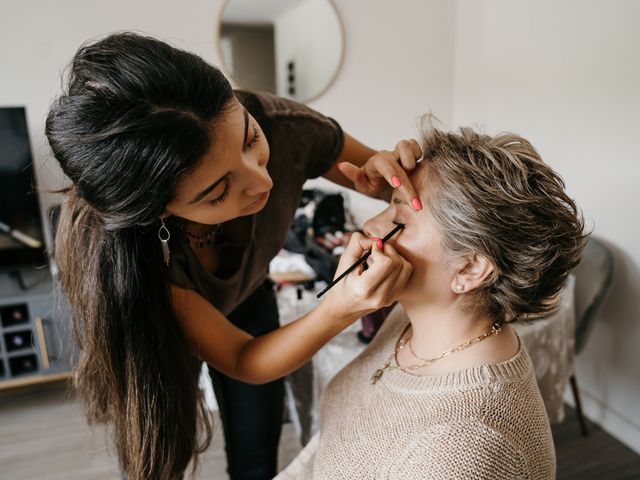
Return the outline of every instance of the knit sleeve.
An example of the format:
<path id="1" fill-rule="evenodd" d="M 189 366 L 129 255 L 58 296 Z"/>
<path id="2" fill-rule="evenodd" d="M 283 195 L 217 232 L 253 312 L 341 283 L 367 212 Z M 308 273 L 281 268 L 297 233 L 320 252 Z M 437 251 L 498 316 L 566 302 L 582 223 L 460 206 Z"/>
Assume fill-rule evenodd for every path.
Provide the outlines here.
<path id="1" fill-rule="evenodd" d="M 308 480 L 312 478 L 313 474 L 313 464 L 319 441 L 320 434 L 318 431 L 311 439 L 303 449 L 299 453 L 289 466 L 288 466 L 273 479 L 275 480 Z"/>
<path id="2" fill-rule="evenodd" d="M 437 425 L 420 434 L 407 448 L 404 455 L 394 461 L 389 478 L 401 478 L 407 480 L 428 478 L 433 480 L 456 479 L 480 480 L 491 479 L 531 479 L 526 467 L 526 463 L 521 453 L 501 434 L 480 421 L 476 421 Z"/>

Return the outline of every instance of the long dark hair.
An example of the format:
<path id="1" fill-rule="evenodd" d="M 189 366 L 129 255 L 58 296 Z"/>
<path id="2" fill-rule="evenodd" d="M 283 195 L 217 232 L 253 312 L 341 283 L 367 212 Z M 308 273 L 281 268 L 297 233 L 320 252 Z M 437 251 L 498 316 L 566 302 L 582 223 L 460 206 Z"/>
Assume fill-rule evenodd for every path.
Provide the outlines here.
<path id="1" fill-rule="evenodd" d="M 55 242 L 62 286 L 72 307 L 74 330 L 81 351 L 74 376 L 90 422 L 108 423 L 112 428 L 121 468 L 131 480 L 181 478 L 191 460 L 210 445 L 211 425 L 198 384 L 199 362 L 190 354 L 172 308 L 168 275 L 157 235 L 161 216 L 172 197 L 179 177 L 197 164 L 211 145 L 211 127 L 223 116 L 233 94 L 230 85 L 221 72 L 198 57 L 155 39 L 131 33 L 118 33 L 81 47 L 72 59 L 65 91 L 52 105 L 46 121 L 46 135 L 55 157 L 73 184 L 64 190 L 67 197 L 62 209 Z"/>

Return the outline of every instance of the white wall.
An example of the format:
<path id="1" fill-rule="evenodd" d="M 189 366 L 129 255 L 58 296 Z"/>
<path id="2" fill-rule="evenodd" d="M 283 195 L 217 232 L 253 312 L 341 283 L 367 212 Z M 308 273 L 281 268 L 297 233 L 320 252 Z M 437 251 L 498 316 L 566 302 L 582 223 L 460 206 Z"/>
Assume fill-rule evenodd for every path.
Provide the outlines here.
<path id="1" fill-rule="evenodd" d="M 310 105 L 337 119 L 348 133 L 375 149 L 392 149 L 400 138 L 413 138 L 416 134 L 416 120 L 424 113 L 431 109 L 444 123 L 452 120 L 453 96 L 454 3 L 447 0 L 405 0 L 393 4 L 384 0 L 340 0 L 335 3 L 346 30 L 344 63 L 335 82 L 327 92 Z M 361 223 L 386 205 L 357 194 L 350 194 L 357 220 Z M 321 180 L 308 184 L 335 187 L 331 183 Z"/>
<path id="2" fill-rule="evenodd" d="M 530 139 L 543 156 L 565 179 L 568 191 L 582 209 L 595 234 L 605 239 L 614 250 L 617 270 L 610 295 L 599 315 L 588 344 L 577 360 L 577 375 L 588 415 L 640 453 L 640 245 L 639 195 L 640 169 L 638 142 L 640 134 L 640 1 L 539 0 L 533 1 L 485 0 L 472 2 L 459 0 L 457 4 L 454 103 L 453 118 L 455 126 L 473 123 L 485 124 L 489 133 L 512 129 Z"/>
<path id="3" fill-rule="evenodd" d="M 391 8 L 386 0 L 340 0 L 335 3 L 345 30 L 345 54 L 344 63 L 333 86 L 311 105 L 341 122 L 346 131 L 375 148 L 392 148 L 397 139 L 415 135 L 414 119 L 430 107 L 446 121 L 451 119 L 452 97 L 453 5 L 447 1 L 404 0 L 402 9 Z M 168 0 L 157 0 L 151 4 L 142 0 L 61 0 L 49 1 L 26 0 L 3 4 L 0 15 L 0 105 L 26 105 L 39 185 L 43 189 L 58 188 L 62 177 L 54 159 L 50 158 L 43 132 L 46 113 L 51 100 L 59 91 L 62 70 L 82 42 L 118 30 L 132 29 L 152 35 L 194 52 L 214 64 L 221 64 L 215 41 L 218 20 L 224 5 L 224 0 L 192 0 L 181 4 Z M 380 208 L 381 204 L 367 204 L 362 212 L 365 218 Z M 45 207 L 53 201 L 53 197 L 41 195 Z"/>
<path id="4" fill-rule="evenodd" d="M 615 249 L 618 268 L 612 294 L 601 314 L 585 352 L 578 360 L 578 377 L 586 394 L 588 414 L 640 452 L 639 406 L 640 322 L 640 255 L 637 187 L 640 177 L 636 143 L 640 130 L 640 70 L 638 59 L 640 3 L 632 1 L 494 1 L 404 0 L 393 4 L 385 0 L 337 0 L 336 5 L 345 29 L 345 59 L 334 86 L 311 105 L 338 120 L 347 132 L 375 148 L 391 148 L 398 139 L 415 135 L 415 118 L 430 109 L 450 126 L 472 123 L 485 123 L 489 132 L 506 129 L 515 130 L 531 139 L 546 160 L 565 177 L 569 190 L 595 225 L 595 233 L 605 238 Z M 213 64 L 219 62 L 215 41 L 216 21 L 223 4 L 222 0 L 192 0 L 188 2 L 127 0 L 66 0 L 46 1 L 27 0 L 3 4 L 0 20 L 0 105 L 26 105 L 39 183 L 43 188 L 58 188 L 61 175 L 49 156 L 42 129 L 49 102 L 59 90 L 61 70 L 82 41 L 116 30 L 135 28 L 198 53 Z M 381 206 L 369 201 L 358 211 L 364 219 Z"/>
<path id="5" fill-rule="evenodd" d="M 59 188 L 62 175 L 55 161 L 51 158 L 44 134 L 44 123 L 49 104 L 60 89 L 62 71 L 82 42 L 118 30 L 138 30 L 169 41 L 178 46 L 192 50 L 211 62 L 216 62 L 217 49 L 215 45 L 216 21 L 222 1 L 192 0 L 183 4 L 166 0 L 159 0 L 152 3 L 141 0 L 117 0 L 106 2 L 94 0 L 26 0 L 18 2 L 3 2 L 0 11 L 0 105 L 26 105 L 29 127 L 38 183 L 42 190 Z M 54 196 L 43 193 L 40 201 L 46 207 L 53 202 Z"/>

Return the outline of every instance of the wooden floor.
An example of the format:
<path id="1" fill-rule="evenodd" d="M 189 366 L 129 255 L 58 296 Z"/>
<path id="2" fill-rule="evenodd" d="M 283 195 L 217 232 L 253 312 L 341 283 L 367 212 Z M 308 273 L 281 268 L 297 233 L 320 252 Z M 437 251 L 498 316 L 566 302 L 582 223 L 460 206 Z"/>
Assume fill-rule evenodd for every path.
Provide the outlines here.
<path id="1" fill-rule="evenodd" d="M 79 404 L 61 384 L 0 394 L 0 478 L 8 480 L 67 480 L 118 479 L 114 459 L 106 447 L 104 430 L 98 429 L 89 429 L 85 424 Z M 640 457 L 592 424 L 589 437 L 581 438 L 573 412 L 569 410 L 566 422 L 553 428 L 558 460 L 558 479 L 605 479 L 609 480 L 640 479 Z M 226 466 L 221 435 L 221 427 L 217 425 L 215 438 L 211 447 L 202 457 L 201 466 L 195 478 L 200 479 L 225 479 Z M 287 465 L 296 454 L 300 447 L 291 424 L 285 424 L 280 449 L 280 462 L 281 468 Z"/>
<path id="2" fill-rule="evenodd" d="M 0 393 L 0 480 L 107 480 L 120 479 L 112 451 L 108 451 L 105 431 L 100 428 L 89 428 L 85 423 L 80 405 L 62 384 L 51 385 L 26 390 Z M 221 425 L 216 421 L 214 438 L 210 447 L 200 458 L 199 468 L 194 479 L 227 479 Z M 283 469 L 296 455 L 301 447 L 291 423 L 284 425 L 280 447 L 279 464 Z"/>
<path id="3" fill-rule="evenodd" d="M 574 411 L 567 406 L 567 416 L 564 423 L 552 427 L 556 450 L 558 479 L 578 479 L 589 480 L 593 479 L 614 480 L 640 480 L 640 456 L 622 444 L 595 425 L 588 423 L 589 433 L 587 437 L 581 437 L 577 420 Z"/>

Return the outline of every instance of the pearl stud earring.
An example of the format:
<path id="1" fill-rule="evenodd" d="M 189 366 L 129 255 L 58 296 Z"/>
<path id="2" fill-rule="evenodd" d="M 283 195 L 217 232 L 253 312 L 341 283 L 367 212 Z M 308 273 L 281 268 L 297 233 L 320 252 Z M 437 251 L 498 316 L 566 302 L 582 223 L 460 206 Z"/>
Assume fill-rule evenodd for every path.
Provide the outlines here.
<path id="1" fill-rule="evenodd" d="M 457 284 L 456 287 L 456 291 L 459 292 L 463 292 L 464 290 L 464 286 L 461 284 Z"/>

